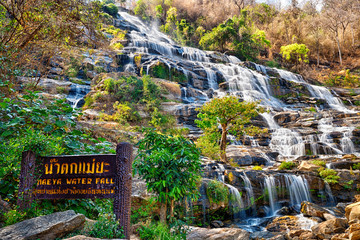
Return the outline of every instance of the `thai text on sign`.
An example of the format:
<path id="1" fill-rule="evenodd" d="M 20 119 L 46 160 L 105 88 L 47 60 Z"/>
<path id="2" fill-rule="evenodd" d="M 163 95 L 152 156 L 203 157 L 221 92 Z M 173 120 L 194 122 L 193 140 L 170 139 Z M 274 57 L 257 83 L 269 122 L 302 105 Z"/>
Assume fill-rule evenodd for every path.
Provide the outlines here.
<path id="1" fill-rule="evenodd" d="M 116 163 L 116 155 L 84 155 L 82 156 L 70 156 L 48 157 L 43 157 L 43 163 L 41 167 L 41 175 L 37 180 L 36 187 L 33 191 L 37 199 L 56 199 L 95 198 L 113 198 L 115 193 Z"/>

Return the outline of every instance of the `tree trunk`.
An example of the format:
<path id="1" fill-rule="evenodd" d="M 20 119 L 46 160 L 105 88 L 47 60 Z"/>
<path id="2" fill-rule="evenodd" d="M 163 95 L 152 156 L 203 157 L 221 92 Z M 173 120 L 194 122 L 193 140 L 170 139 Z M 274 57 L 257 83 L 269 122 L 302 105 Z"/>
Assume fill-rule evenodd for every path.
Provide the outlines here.
<path id="1" fill-rule="evenodd" d="M 167 208 L 167 204 L 165 203 L 161 203 L 160 214 L 160 221 L 162 224 L 166 224 L 166 218 Z"/>
<path id="2" fill-rule="evenodd" d="M 227 162 L 226 150 L 227 130 L 227 125 L 225 124 L 223 125 L 222 126 L 222 134 L 220 142 L 220 157 L 221 161 L 226 162 Z"/>
<path id="3" fill-rule="evenodd" d="M 170 211 L 170 217 L 173 218 L 174 216 L 174 199 L 171 200 Z"/>
<path id="4" fill-rule="evenodd" d="M 338 37 L 339 36 L 336 36 L 336 40 L 338 48 L 339 56 L 340 65 L 342 66 L 342 56 L 340 44 Z"/>

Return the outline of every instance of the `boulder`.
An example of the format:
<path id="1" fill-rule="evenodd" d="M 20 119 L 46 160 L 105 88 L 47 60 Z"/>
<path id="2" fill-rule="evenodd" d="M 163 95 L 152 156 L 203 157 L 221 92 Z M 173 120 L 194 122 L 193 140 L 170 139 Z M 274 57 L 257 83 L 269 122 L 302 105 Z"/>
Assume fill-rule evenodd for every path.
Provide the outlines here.
<path id="1" fill-rule="evenodd" d="M 50 240 L 62 237 L 66 234 L 71 232 L 79 228 L 84 224 L 85 220 L 85 216 L 81 214 L 76 214 L 73 210 L 69 210 L 64 212 L 59 212 L 44 216 L 42 216 L 20 222 L 0 229 L 0 239 L 5 240 L 20 240 L 31 239 Z"/>
<path id="2" fill-rule="evenodd" d="M 266 226 L 267 231 L 272 232 L 281 232 L 291 230 L 289 231 L 296 230 L 300 230 L 301 228 L 301 227 L 298 223 L 298 217 L 294 216 L 281 216 L 283 217 L 278 217 L 276 218 L 270 223 Z"/>
<path id="3" fill-rule="evenodd" d="M 316 165 L 311 163 L 312 162 L 306 161 L 302 161 L 298 167 L 299 170 L 302 171 L 314 171 L 318 169 L 320 167 Z"/>
<path id="4" fill-rule="evenodd" d="M 312 227 L 312 231 L 318 239 L 331 239 L 332 235 L 334 235 L 337 233 L 344 233 L 346 229 L 348 226 L 346 219 L 336 218 L 335 219 L 331 219 L 318 224 Z"/>
<path id="5" fill-rule="evenodd" d="M 192 227 L 190 232 L 188 234 L 186 239 L 191 240 L 248 240 L 250 239 L 250 235 L 247 231 L 237 228 L 225 228 L 209 229 L 196 227 Z"/>
<path id="6" fill-rule="evenodd" d="M 352 240 L 360 240 L 360 223 L 356 223 L 352 224 L 349 228 L 349 239 Z"/>
<path id="7" fill-rule="evenodd" d="M 331 240 L 348 240 L 349 238 L 349 234 L 347 233 L 343 233 L 339 234 L 336 234 L 332 236 Z"/>
<path id="8" fill-rule="evenodd" d="M 359 222 L 360 218 L 360 202 L 356 202 L 356 203 L 351 204 L 346 207 L 345 210 L 345 216 L 348 220 L 350 225 L 351 224 L 357 222 Z"/>
<path id="9" fill-rule="evenodd" d="M 318 218 L 329 220 L 327 219 L 335 218 L 329 211 L 313 203 L 312 203 L 305 201 L 301 203 L 301 213 L 303 213 L 305 217 L 320 217 Z M 325 216 L 326 214 L 326 218 Z"/>

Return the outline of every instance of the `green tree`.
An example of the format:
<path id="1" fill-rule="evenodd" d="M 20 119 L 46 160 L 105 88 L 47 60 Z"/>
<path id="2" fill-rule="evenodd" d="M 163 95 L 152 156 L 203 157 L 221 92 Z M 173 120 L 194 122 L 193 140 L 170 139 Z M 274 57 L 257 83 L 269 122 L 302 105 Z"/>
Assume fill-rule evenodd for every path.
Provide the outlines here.
<path id="1" fill-rule="evenodd" d="M 286 61 L 294 64 L 297 65 L 303 62 L 306 63 L 308 63 L 308 54 L 309 50 L 305 44 L 301 44 L 295 43 L 293 44 L 292 44 L 284 46 L 281 47 L 280 53 Z"/>
<path id="2" fill-rule="evenodd" d="M 161 134 L 151 129 L 146 131 L 145 138 L 138 142 L 139 151 L 134 163 L 134 174 L 138 173 L 142 179 L 146 181 L 148 190 L 157 193 L 157 199 L 161 204 L 160 218 L 162 223 L 166 223 L 167 206 L 170 204 L 170 216 L 173 216 L 174 202 L 186 196 L 196 199 L 198 196 L 198 183 L 200 179 L 200 171 L 201 167 L 200 152 L 193 143 L 181 136 L 170 136 Z"/>
<path id="3" fill-rule="evenodd" d="M 227 96 L 223 98 L 215 98 L 203 105 L 201 108 L 197 109 L 199 111 L 198 118 L 201 120 L 196 120 L 197 125 L 204 131 L 204 135 L 209 136 L 209 139 L 215 139 L 220 144 L 220 157 L 223 162 L 227 162 L 226 151 L 227 144 L 226 141 L 228 132 L 239 138 L 244 135 L 252 135 L 266 131 L 260 129 L 257 127 L 250 125 L 252 118 L 257 116 L 260 112 L 264 111 L 258 106 L 258 102 L 240 102 L 238 98 L 234 96 Z M 218 125 L 221 125 L 221 136 L 218 132 Z"/>
<path id="4" fill-rule="evenodd" d="M 150 17 L 147 14 L 148 5 L 146 4 L 144 0 L 138 0 L 136 3 L 136 7 L 134 9 L 134 13 L 140 17 L 145 20 L 146 20 Z"/>

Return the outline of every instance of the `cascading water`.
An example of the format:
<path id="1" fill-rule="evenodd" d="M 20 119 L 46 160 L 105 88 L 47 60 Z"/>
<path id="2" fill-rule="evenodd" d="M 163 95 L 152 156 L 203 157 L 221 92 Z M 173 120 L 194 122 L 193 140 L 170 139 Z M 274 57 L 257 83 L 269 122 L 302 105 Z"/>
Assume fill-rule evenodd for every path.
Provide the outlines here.
<path id="1" fill-rule="evenodd" d="M 83 106 L 84 102 L 84 96 L 91 91 L 90 83 L 89 85 L 84 85 L 72 83 L 71 88 L 67 97 L 66 98 L 69 103 L 72 107 L 73 108 L 78 108 Z"/>
<path id="2" fill-rule="evenodd" d="M 287 189 L 288 189 L 290 197 L 290 206 L 292 206 L 300 210 L 300 206 L 302 201 L 307 201 L 311 202 L 309 187 L 307 180 L 302 176 L 299 176 L 286 174 L 284 177 L 285 177 L 286 190 Z"/>
<path id="3" fill-rule="evenodd" d="M 268 216 L 272 216 L 275 215 L 277 210 L 279 210 L 279 206 L 277 200 L 277 190 L 274 176 L 266 176 L 264 179 L 264 195 L 268 197 L 269 205 L 269 209 L 267 210 L 267 214 Z"/>

